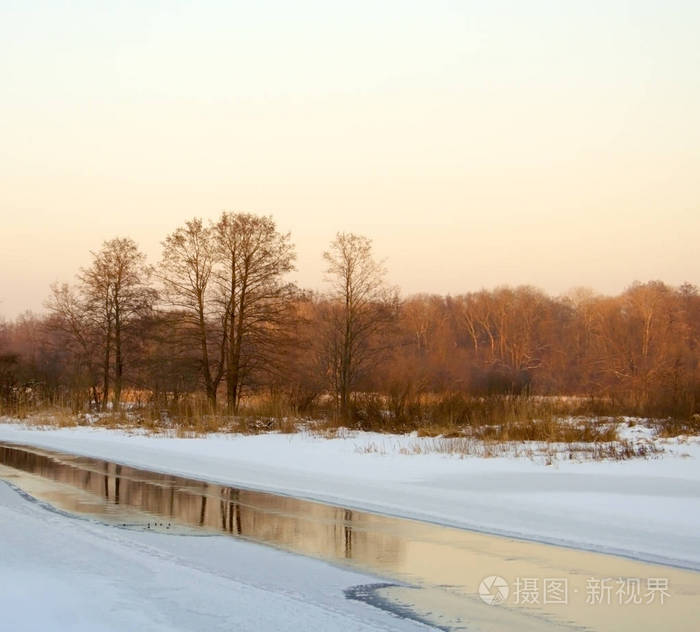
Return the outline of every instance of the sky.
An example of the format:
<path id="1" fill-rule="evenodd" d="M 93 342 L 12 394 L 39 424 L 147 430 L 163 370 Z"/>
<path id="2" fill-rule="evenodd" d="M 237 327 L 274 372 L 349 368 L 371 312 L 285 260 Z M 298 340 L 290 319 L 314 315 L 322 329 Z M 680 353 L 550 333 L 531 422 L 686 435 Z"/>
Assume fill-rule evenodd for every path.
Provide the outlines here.
<path id="1" fill-rule="evenodd" d="M 635 281 L 700 282 L 700 3 L 690 0 L 452 1 L 240 2 L 0 0 L 0 315 L 10 319 L 27 310 L 41 311 L 52 281 L 71 281 L 106 239 L 125 235 L 135 240 L 153 264 L 159 260 L 163 238 L 193 216 L 214 220 L 225 210 L 272 215 L 281 231 L 290 231 L 299 256 L 292 280 L 309 289 L 323 289 L 323 252 L 339 230 L 371 237 L 377 258 L 385 259 L 389 280 L 407 295 L 419 292 L 454 294 L 502 285 L 531 284 L 557 296 L 578 285 L 616 294 Z"/>

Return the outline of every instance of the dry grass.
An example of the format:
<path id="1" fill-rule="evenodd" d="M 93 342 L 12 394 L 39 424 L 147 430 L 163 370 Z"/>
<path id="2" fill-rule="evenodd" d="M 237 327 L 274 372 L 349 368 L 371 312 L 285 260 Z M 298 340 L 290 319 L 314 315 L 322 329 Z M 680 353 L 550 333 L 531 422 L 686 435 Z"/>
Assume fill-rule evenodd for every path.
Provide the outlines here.
<path id="1" fill-rule="evenodd" d="M 306 430 L 327 438 L 348 436 L 348 431 L 361 430 L 387 434 L 415 434 L 416 440 L 387 447 L 383 442 L 370 443 L 358 449 L 370 453 L 397 452 L 407 454 L 435 453 L 456 456 L 516 456 L 549 460 L 574 459 L 619 459 L 652 456 L 659 450 L 652 444 L 621 440 L 617 430 L 622 427 L 622 420 L 611 417 L 598 418 L 601 410 L 611 411 L 611 402 L 576 398 L 532 397 L 512 396 L 470 397 L 463 394 L 426 394 L 396 397 L 389 395 L 359 394 L 354 397 L 348 419 L 343 420 L 329 413 L 329 397 L 322 401 L 313 421 L 299 416 L 285 394 L 270 393 L 245 397 L 236 416 L 214 408 L 202 397 L 184 397 L 162 404 L 131 396 L 122 410 L 114 412 L 73 414 L 71 406 L 56 407 L 38 412 L 25 411 L 25 423 L 37 426 L 65 427 L 87 425 L 185 438 L 206 436 L 213 433 L 293 433 Z M 700 434 L 700 417 L 696 416 L 689 420 L 657 420 L 649 422 L 660 438 Z"/>
<path id="2" fill-rule="evenodd" d="M 23 424 L 29 427 L 35 427 L 39 428 L 48 427 L 56 427 L 61 428 L 70 427 L 74 427 L 85 424 L 82 418 L 67 409 L 59 408 L 48 408 L 39 412 L 34 411 L 30 412 L 23 416 L 19 417 L 13 416 L 7 418 L 13 420 L 21 420 Z"/>
<path id="3" fill-rule="evenodd" d="M 255 434 L 270 432 L 292 433 L 297 431 L 300 420 L 291 414 L 281 398 L 260 397 L 246 398 L 242 403 L 238 414 L 232 415 L 218 407 L 214 407 L 203 397 L 191 396 L 160 404 L 153 402 L 138 405 L 130 401 L 124 409 L 117 412 L 93 414 L 91 424 L 102 427 L 124 429 L 138 429 L 157 434 L 165 433 L 180 437 L 205 436 L 212 433 L 232 433 Z"/>
<path id="4" fill-rule="evenodd" d="M 360 430 L 398 434 L 417 432 L 419 436 L 434 437 L 456 437 L 471 436 L 486 440 L 567 442 L 572 441 L 611 441 L 617 438 L 615 425 L 607 422 L 598 424 L 590 421 L 591 417 L 601 413 L 590 411 L 603 409 L 606 404 L 579 398 L 546 398 L 515 396 L 471 397 L 460 394 L 450 394 L 442 396 L 424 395 L 401 401 L 398 405 L 389 398 L 370 394 L 357 396 L 353 401 L 348 420 L 329 417 L 318 426 L 326 431 L 334 427 L 345 426 Z"/>
<path id="5" fill-rule="evenodd" d="M 408 442 L 394 443 L 371 441 L 356 448 L 359 453 L 384 455 L 393 454 L 413 455 L 436 454 L 462 458 L 470 457 L 487 458 L 508 457 L 525 458 L 549 464 L 560 461 L 571 460 L 577 461 L 624 460 L 635 458 L 649 458 L 659 455 L 663 450 L 651 443 L 634 443 L 625 440 L 604 442 L 586 443 L 579 442 L 553 443 L 484 440 L 464 437 L 459 438 L 424 438 Z"/>
<path id="6" fill-rule="evenodd" d="M 508 441 L 536 441 L 552 443 L 568 443 L 577 442 L 590 443 L 613 442 L 618 440 L 617 424 L 587 419 L 566 420 L 550 418 L 544 421 L 536 420 L 521 422 L 512 422 L 499 425 L 486 425 L 471 429 L 471 435 L 485 440 Z"/>
<path id="7" fill-rule="evenodd" d="M 656 428 L 659 436 L 669 438 L 685 435 L 700 435 L 700 414 L 695 414 L 688 419 L 675 419 L 671 418 L 656 420 L 652 422 Z"/>

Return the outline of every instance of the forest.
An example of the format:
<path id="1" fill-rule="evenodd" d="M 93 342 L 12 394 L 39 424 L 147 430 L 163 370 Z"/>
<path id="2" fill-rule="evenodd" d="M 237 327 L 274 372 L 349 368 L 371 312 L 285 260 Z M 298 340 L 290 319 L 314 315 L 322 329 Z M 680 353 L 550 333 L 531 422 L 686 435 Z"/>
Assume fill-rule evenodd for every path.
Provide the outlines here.
<path id="1" fill-rule="evenodd" d="M 660 281 L 636 282 L 618 296 L 605 296 L 580 287 L 563 296 L 550 296 L 533 286 L 500 287 L 454 295 L 421 294 L 405 297 L 387 283 L 385 265 L 364 236 L 340 232 L 321 255 L 326 263 L 325 292 L 312 292 L 287 281 L 295 268 L 295 249 L 290 235 L 281 233 L 270 216 L 225 212 L 214 222 L 194 218 L 164 238 L 160 260 L 151 264 L 131 238 L 113 238 L 91 253 L 73 281 L 48 287 L 45 314 L 27 313 L 11 321 L 0 320 L 0 406 L 4 414 L 20 417 L 36 409 L 61 408 L 76 413 L 140 409 L 154 424 L 165 416 L 198 417 L 324 418 L 357 428 L 409 430 L 428 421 L 460 425 L 515 416 L 533 419 L 553 404 L 571 414 L 631 415 L 697 421 L 700 396 L 699 354 L 700 300 L 697 287 L 688 282 L 676 288 Z"/>

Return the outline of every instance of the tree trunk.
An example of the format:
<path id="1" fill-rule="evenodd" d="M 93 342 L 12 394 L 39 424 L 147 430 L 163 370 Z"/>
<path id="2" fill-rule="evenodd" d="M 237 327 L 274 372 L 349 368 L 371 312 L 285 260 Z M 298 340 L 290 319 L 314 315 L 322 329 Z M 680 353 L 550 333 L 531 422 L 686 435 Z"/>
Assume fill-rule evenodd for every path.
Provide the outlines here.
<path id="1" fill-rule="evenodd" d="M 341 416 L 344 420 L 348 420 L 349 416 L 349 411 L 350 369 L 352 358 L 351 350 L 352 322 L 352 307 L 350 295 L 350 289 L 346 286 L 345 325 L 343 336 L 343 341 L 340 371 L 340 412 Z"/>
<path id="2" fill-rule="evenodd" d="M 105 346 L 105 350 L 103 366 L 103 388 L 100 408 L 104 411 L 106 410 L 109 394 L 109 390 L 110 382 L 109 378 L 111 358 L 111 338 L 112 334 L 111 329 L 111 320 L 107 324 Z"/>
<path id="3" fill-rule="evenodd" d="M 240 396 L 240 367 L 242 343 L 242 339 L 244 335 L 244 327 L 245 305 L 247 289 L 247 282 L 244 274 L 241 290 L 238 309 L 237 320 L 235 328 L 233 326 L 233 318 L 231 331 L 232 337 L 230 341 L 231 348 L 227 386 L 228 388 L 228 405 L 229 411 L 233 414 L 237 413 Z"/>
<path id="4" fill-rule="evenodd" d="M 119 410 L 121 397 L 123 370 L 123 363 L 121 337 L 121 330 L 122 328 L 118 304 L 115 308 L 115 371 L 114 390 L 113 403 L 113 411 Z"/>
<path id="5" fill-rule="evenodd" d="M 203 299 L 201 292 L 198 298 L 198 320 L 200 335 L 200 342 L 202 358 L 202 372 L 205 384 L 206 393 L 207 399 L 212 407 L 216 408 L 216 388 L 214 385 L 211 374 L 208 351 L 206 327 Z"/>

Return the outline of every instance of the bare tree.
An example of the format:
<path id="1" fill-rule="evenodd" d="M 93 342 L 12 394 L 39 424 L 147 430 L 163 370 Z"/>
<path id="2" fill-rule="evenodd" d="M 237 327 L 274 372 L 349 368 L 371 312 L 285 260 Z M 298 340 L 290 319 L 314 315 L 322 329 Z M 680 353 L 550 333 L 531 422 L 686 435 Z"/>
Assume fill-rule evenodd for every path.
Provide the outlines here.
<path id="1" fill-rule="evenodd" d="M 295 252 L 289 234 L 280 234 L 272 218 L 245 213 L 225 212 L 213 227 L 217 259 L 219 266 L 217 276 L 226 327 L 226 375 L 228 408 L 232 412 L 237 411 L 242 387 L 255 369 L 261 367 L 275 351 L 275 336 L 282 324 L 287 304 L 293 293 L 293 287 L 284 281 L 284 276 L 294 269 Z"/>
<path id="2" fill-rule="evenodd" d="M 351 392 L 359 376 L 379 347 L 373 344 L 373 338 L 383 330 L 394 315 L 397 299 L 395 294 L 386 287 L 384 266 L 373 258 L 371 241 L 366 237 L 350 233 L 339 233 L 323 256 L 327 264 L 327 279 L 331 285 L 330 294 L 333 304 L 327 319 L 326 351 L 329 361 L 329 372 L 332 378 L 338 409 L 342 417 L 348 417 Z"/>
<path id="3" fill-rule="evenodd" d="M 56 283 L 51 286 L 51 295 L 45 304 L 51 315 L 47 322 L 47 327 L 51 331 L 60 333 L 60 339 L 56 341 L 64 351 L 70 355 L 73 367 L 71 372 L 78 381 L 87 380 L 91 398 L 96 406 L 100 406 L 102 401 L 98 392 L 98 362 L 96 356 L 96 349 L 99 345 L 99 340 L 82 298 L 66 283 L 60 284 Z"/>
<path id="4" fill-rule="evenodd" d="M 145 257 L 139 250 L 134 241 L 128 238 L 117 238 L 104 242 L 100 251 L 91 253 L 94 261 L 90 267 L 82 269 L 79 277 L 88 315 L 102 332 L 103 350 L 103 407 L 109 390 L 109 369 L 113 351 L 113 409 L 118 408 L 120 403 L 124 371 L 124 340 L 130 324 L 150 307 L 155 297 L 154 292 L 149 286 L 151 270 L 145 263 Z"/>
<path id="5" fill-rule="evenodd" d="M 214 288 L 213 278 L 215 258 L 212 229 L 204 226 L 201 219 L 195 218 L 176 230 L 164 239 L 162 259 L 159 268 L 159 275 L 164 287 L 164 296 L 169 305 L 182 313 L 182 318 L 193 332 L 200 351 L 200 365 L 207 398 L 212 405 L 216 405 L 217 390 L 224 373 L 225 338 L 219 335 L 217 340 L 213 340 L 218 332 L 212 332 L 213 324 L 222 325 L 227 317 L 225 313 L 215 313 L 213 292 Z M 217 358 L 212 361 L 212 354 Z"/>

